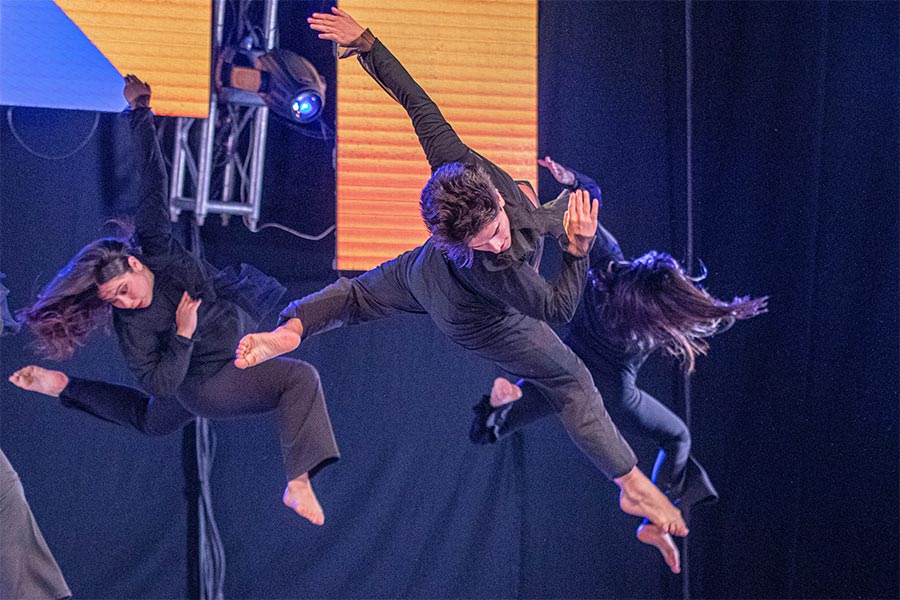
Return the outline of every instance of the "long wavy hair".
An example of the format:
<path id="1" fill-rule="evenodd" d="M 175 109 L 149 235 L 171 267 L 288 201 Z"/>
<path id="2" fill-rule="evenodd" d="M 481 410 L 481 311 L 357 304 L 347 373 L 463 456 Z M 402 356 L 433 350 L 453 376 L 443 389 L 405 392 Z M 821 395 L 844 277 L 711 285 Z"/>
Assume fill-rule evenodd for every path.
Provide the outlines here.
<path id="1" fill-rule="evenodd" d="M 124 236 L 99 239 L 84 246 L 75 256 L 38 294 L 35 302 L 19 311 L 17 316 L 35 335 L 34 347 L 40 355 L 50 359 L 59 360 L 71 357 L 77 348 L 83 346 L 92 332 L 109 324 L 112 311 L 110 303 L 99 298 L 99 286 L 115 277 L 132 270 L 127 260 L 131 256 L 139 256 L 139 250 L 131 241 L 133 226 L 124 221 L 113 221 Z"/>
<path id="2" fill-rule="evenodd" d="M 651 351 L 660 347 L 680 360 L 688 373 L 694 371 L 696 356 L 706 354 L 709 346 L 705 339 L 730 327 L 737 321 L 750 318 L 767 311 L 767 297 L 737 297 L 728 302 L 713 297 L 698 284 L 706 275 L 705 267 L 698 277 L 690 277 L 673 257 L 663 252 L 652 251 L 632 261 L 611 262 L 606 269 L 591 270 L 592 289 L 597 296 L 596 308 L 600 321 L 612 337 L 631 351 Z"/>

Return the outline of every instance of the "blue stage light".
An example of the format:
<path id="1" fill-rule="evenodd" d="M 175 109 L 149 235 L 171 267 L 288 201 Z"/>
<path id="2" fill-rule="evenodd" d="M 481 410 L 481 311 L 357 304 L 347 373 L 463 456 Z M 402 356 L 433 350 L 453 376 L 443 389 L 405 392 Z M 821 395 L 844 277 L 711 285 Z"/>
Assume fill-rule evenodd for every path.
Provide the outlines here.
<path id="1" fill-rule="evenodd" d="M 293 52 L 276 48 L 268 51 L 239 48 L 224 48 L 219 51 L 215 73 L 217 88 L 221 98 L 233 104 L 250 105 L 266 105 L 277 115 L 296 123 L 307 124 L 319 119 L 324 108 L 326 84 L 310 61 Z"/>
<path id="2" fill-rule="evenodd" d="M 301 123 L 307 123 L 313 121 L 319 117 L 322 110 L 323 104 L 321 96 L 316 92 L 307 90 L 302 92 L 296 96 L 291 105 L 291 113 L 294 120 Z"/>

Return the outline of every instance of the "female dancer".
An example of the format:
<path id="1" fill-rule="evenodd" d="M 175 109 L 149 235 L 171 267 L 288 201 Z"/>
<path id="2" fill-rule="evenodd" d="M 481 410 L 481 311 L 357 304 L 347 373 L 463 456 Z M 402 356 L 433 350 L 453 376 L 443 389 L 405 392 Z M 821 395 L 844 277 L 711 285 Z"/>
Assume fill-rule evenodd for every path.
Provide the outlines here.
<path id="1" fill-rule="evenodd" d="M 324 514 L 311 487 L 310 477 L 339 457 L 316 368 L 299 360 L 280 358 L 253 370 L 239 370 L 232 365 L 234 346 L 278 300 L 285 289 L 274 280 L 245 265 L 239 276 L 218 270 L 187 252 L 172 236 L 166 203 L 167 177 L 150 110 L 151 87 L 132 75 L 127 75 L 124 94 L 131 107 L 130 118 L 132 136 L 142 158 L 140 202 L 135 221 L 135 243 L 126 238 L 103 238 L 85 246 L 20 315 L 36 336 L 39 352 L 53 359 L 67 358 L 111 317 L 127 365 L 147 393 L 127 387 L 69 377 L 63 373 L 29 365 L 13 374 L 9 381 L 20 387 L 62 399 L 63 404 L 154 436 L 176 431 L 197 415 L 214 419 L 276 411 L 287 482 L 283 503 L 316 525 L 324 524 Z"/>
<path id="2" fill-rule="evenodd" d="M 766 311 L 767 297 L 752 299 L 745 297 L 726 302 L 716 299 L 696 284 L 701 278 L 690 278 L 669 254 L 652 251 L 632 261 L 625 261 L 616 239 L 601 226 L 590 258 L 593 268 L 587 290 L 563 339 L 586 364 L 616 425 L 654 440 L 660 447 L 651 479 L 681 509 L 719 498 L 701 465 L 690 455 L 691 439 L 686 424 L 663 404 L 637 386 L 635 377 L 649 355 L 660 348 L 681 359 L 686 372 L 693 372 L 697 354 L 705 354 L 709 346 L 705 339 L 730 327 L 735 321 L 750 318 Z M 491 392 L 475 408 L 476 416 L 469 435 L 475 443 L 490 444 L 542 417 L 556 412 L 537 387 L 524 380 L 516 384 L 498 377 Z M 640 541 L 656 546 L 673 572 L 680 572 L 679 553 L 670 535 L 645 520 L 636 532 Z M 569 188 L 589 190 L 591 197 L 602 198 L 596 182 L 546 157 L 538 163 L 549 169 L 558 181 Z"/>

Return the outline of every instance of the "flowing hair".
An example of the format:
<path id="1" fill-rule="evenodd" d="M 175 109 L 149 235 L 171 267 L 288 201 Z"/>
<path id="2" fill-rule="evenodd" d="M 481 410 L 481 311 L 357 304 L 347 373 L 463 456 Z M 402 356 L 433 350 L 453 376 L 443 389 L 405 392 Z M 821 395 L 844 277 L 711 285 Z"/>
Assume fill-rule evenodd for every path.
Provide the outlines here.
<path id="1" fill-rule="evenodd" d="M 597 296 L 596 311 L 600 321 L 615 340 L 625 345 L 629 351 L 651 351 L 660 347 L 680 360 L 687 373 L 693 372 L 697 355 L 705 355 L 709 346 L 705 339 L 730 327 L 738 320 L 748 319 L 767 311 L 767 298 L 736 297 L 730 303 L 713 297 L 697 283 L 706 276 L 706 270 L 698 277 L 690 277 L 675 259 L 665 253 L 652 251 L 632 261 L 611 262 L 605 270 L 591 270 L 592 289 Z"/>
<path id="2" fill-rule="evenodd" d="M 34 347 L 40 355 L 50 359 L 59 360 L 71 357 L 77 348 L 83 346 L 92 332 L 98 328 L 108 326 L 112 312 L 110 304 L 99 297 L 98 290 L 99 286 L 115 277 L 131 270 L 128 260 L 129 256 L 139 256 L 138 250 L 130 241 L 133 228 L 127 221 L 113 221 L 125 235 L 121 237 L 102 238 L 83 247 L 76 255 L 38 294 L 34 303 L 18 311 L 18 317 L 35 335 Z"/>

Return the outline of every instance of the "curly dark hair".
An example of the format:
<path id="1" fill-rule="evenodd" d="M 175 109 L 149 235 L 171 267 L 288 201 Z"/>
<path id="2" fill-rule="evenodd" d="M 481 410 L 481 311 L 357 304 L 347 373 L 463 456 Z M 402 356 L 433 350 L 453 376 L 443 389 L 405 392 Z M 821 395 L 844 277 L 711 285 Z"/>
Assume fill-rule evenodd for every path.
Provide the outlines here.
<path id="1" fill-rule="evenodd" d="M 455 162 L 444 165 L 437 169 L 422 190 L 420 201 L 421 214 L 435 244 L 452 260 L 461 266 L 470 266 L 475 255 L 468 245 L 475 236 L 499 214 L 500 208 L 495 187 L 486 171 L 482 167 Z"/>
<path id="2" fill-rule="evenodd" d="M 131 270 L 128 260 L 129 256 L 138 256 L 139 252 L 128 237 L 103 238 L 90 243 L 82 248 L 70 262 L 39 293 L 34 303 L 18 312 L 18 317 L 36 336 L 34 344 L 38 353 L 48 358 L 58 360 L 71 357 L 77 347 L 83 346 L 91 333 L 95 330 L 108 325 L 112 313 L 110 304 L 99 297 L 98 290 L 99 286 L 115 277 Z M 127 232 L 126 224 L 118 223 Z"/>
<path id="3" fill-rule="evenodd" d="M 591 270 L 592 291 L 597 295 L 596 309 L 601 322 L 613 338 L 624 345 L 631 351 L 650 351 L 660 347 L 680 359 L 687 373 L 694 371 L 696 355 L 707 353 L 708 343 L 705 339 L 728 328 L 738 320 L 751 318 L 767 311 L 767 296 L 758 298 L 737 297 L 729 303 L 713 297 L 698 284 L 706 275 L 705 267 L 700 277 L 690 277 L 673 257 L 663 252 L 652 251 L 632 261 L 611 262 L 606 269 Z"/>

